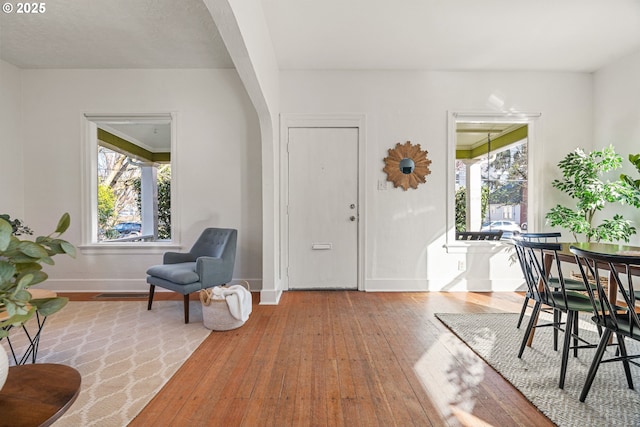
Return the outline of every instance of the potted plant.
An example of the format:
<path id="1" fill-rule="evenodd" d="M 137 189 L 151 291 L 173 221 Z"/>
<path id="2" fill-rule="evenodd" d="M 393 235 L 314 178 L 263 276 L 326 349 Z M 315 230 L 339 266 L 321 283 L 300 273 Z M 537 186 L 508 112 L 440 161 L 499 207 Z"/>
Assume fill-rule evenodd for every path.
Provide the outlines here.
<path id="1" fill-rule="evenodd" d="M 634 180 L 627 175 L 621 173 L 620 178 L 621 180 L 630 186 L 636 189 L 636 191 L 640 193 L 640 180 Z M 634 165 L 636 169 L 640 172 L 640 154 L 630 154 L 628 158 L 630 162 Z M 636 206 L 640 206 L 640 202 L 635 204 Z"/>
<path id="2" fill-rule="evenodd" d="M 33 299 L 27 288 L 47 280 L 48 275 L 42 270 L 42 264 L 54 265 L 52 257 L 58 254 L 67 254 L 75 258 L 75 247 L 68 242 L 58 237 L 68 229 L 70 222 L 69 214 L 65 213 L 60 219 L 54 232 L 50 235 L 37 237 L 35 241 L 21 240 L 18 236 L 25 234 L 32 234 L 32 231 L 18 220 L 11 220 L 8 215 L 0 215 L 0 338 L 7 337 L 9 326 L 21 325 L 28 320 L 37 312 L 44 316 L 50 315 L 60 310 L 68 302 L 67 298 L 60 297 Z M 7 354 L 0 350 L 0 389 L 4 384 L 8 370 Z"/>
<path id="3" fill-rule="evenodd" d="M 564 192 L 577 202 L 573 208 L 560 205 L 555 206 L 547 213 L 546 218 L 552 226 L 557 226 L 570 230 L 577 242 L 579 235 L 583 235 L 587 241 L 616 241 L 623 240 L 628 243 L 630 236 L 636 233 L 636 229 L 632 226 L 630 221 L 625 219 L 619 214 L 614 214 L 612 218 L 604 219 L 598 224 L 594 223 L 596 214 L 608 205 L 616 203 L 638 205 L 638 195 L 634 188 L 622 179 L 612 182 L 603 180 L 604 174 L 621 167 L 622 161 L 621 157 L 616 153 L 612 145 L 601 150 L 588 153 L 579 148 L 568 154 L 558 164 L 564 177 L 560 180 L 555 179 L 552 186 Z"/>

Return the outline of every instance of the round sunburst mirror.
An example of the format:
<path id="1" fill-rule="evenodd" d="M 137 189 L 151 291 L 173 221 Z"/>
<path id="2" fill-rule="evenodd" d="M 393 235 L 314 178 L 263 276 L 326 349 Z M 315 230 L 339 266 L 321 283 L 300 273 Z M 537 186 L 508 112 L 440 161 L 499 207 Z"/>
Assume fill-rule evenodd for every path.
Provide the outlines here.
<path id="1" fill-rule="evenodd" d="M 426 175 L 431 173 L 429 165 L 433 162 L 427 158 L 428 151 L 422 150 L 419 143 L 414 145 L 409 141 L 403 144 L 397 143 L 395 147 L 388 150 L 389 156 L 384 159 L 385 165 L 383 170 L 387 175 L 387 180 L 393 182 L 395 187 L 402 187 L 405 191 L 410 187 L 416 189 L 419 184 L 426 182 Z"/>

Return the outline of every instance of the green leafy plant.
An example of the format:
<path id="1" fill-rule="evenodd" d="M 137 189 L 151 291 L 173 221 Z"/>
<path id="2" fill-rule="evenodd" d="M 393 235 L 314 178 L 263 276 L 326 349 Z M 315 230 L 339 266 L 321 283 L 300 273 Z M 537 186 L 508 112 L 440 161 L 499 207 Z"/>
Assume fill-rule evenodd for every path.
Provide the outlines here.
<path id="1" fill-rule="evenodd" d="M 20 325 L 32 317 L 37 311 L 45 317 L 58 311 L 67 304 L 68 299 L 61 297 L 32 299 L 32 295 L 28 292 L 28 288 L 46 280 L 48 276 L 42 269 L 42 264 L 55 265 L 52 257 L 58 254 L 65 254 L 75 257 L 75 247 L 70 243 L 59 238 L 68 228 L 70 224 L 70 215 L 66 212 L 60 219 L 54 232 L 47 236 L 39 236 L 34 241 L 18 239 L 11 221 L 6 215 L 0 216 L 0 320 L 0 337 L 7 336 L 8 332 L 5 328 L 11 325 Z"/>
<path id="2" fill-rule="evenodd" d="M 99 184 L 97 193 L 98 199 L 98 224 L 99 228 L 105 230 L 112 225 L 113 219 L 115 215 L 115 209 L 116 197 L 111 187 L 107 186 L 103 184 Z"/>
<path id="3" fill-rule="evenodd" d="M 640 179 L 634 180 L 627 175 L 621 174 L 619 179 L 635 189 L 640 192 Z M 640 154 L 630 154 L 628 158 L 630 162 L 634 165 L 638 172 L 640 173 Z M 640 199 L 634 206 L 640 207 Z"/>
<path id="4" fill-rule="evenodd" d="M 158 217 L 158 240 L 171 239 L 171 169 L 169 164 L 160 166 L 158 170 L 157 183 Z M 138 211 L 142 211 L 141 178 L 134 178 L 132 182 L 137 195 L 137 205 Z"/>
<path id="5" fill-rule="evenodd" d="M 621 214 L 615 214 L 611 219 L 604 219 L 599 225 L 594 225 L 595 215 L 609 204 L 622 203 L 635 204 L 637 199 L 634 189 L 627 183 L 621 180 L 611 182 L 602 180 L 605 174 L 621 167 L 622 159 L 615 151 L 612 145 L 601 150 L 588 153 L 579 148 L 568 154 L 558 164 L 564 177 L 560 180 L 554 180 L 552 186 L 568 194 L 577 204 L 572 208 L 560 205 L 553 208 L 547 213 L 546 218 L 552 226 L 558 226 L 571 231 L 577 242 L 579 235 L 583 235 L 587 241 L 617 241 L 621 240 L 628 242 L 630 236 L 636 233 L 636 229 L 632 226 L 630 221 L 623 218 Z"/>
<path id="6" fill-rule="evenodd" d="M 455 223 L 456 231 L 464 232 L 465 231 L 472 231 L 466 229 L 466 187 L 460 187 L 455 194 Z M 485 218 L 488 208 L 489 189 L 486 185 L 481 188 L 481 218 Z"/>
<path id="7" fill-rule="evenodd" d="M 11 225 L 13 230 L 13 234 L 16 236 L 24 235 L 25 234 L 29 235 L 33 235 L 33 231 L 29 227 L 25 225 L 18 219 L 14 219 L 12 220 L 8 214 L 1 214 L 0 219 L 4 219 Z"/>

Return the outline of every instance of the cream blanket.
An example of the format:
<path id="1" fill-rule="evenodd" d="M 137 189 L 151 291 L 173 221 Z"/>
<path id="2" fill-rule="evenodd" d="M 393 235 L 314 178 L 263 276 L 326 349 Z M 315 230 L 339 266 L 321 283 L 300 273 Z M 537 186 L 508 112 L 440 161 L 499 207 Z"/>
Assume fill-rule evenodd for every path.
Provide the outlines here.
<path id="1" fill-rule="evenodd" d="M 244 322 L 248 319 L 252 311 L 252 300 L 251 293 L 244 287 L 240 285 L 234 285 L 227 287 L 223 287 L 217 286 L 213 288 L 213 298 L 219 299 L 224 298 L 226 301 L 230 311 L 230 314 L 235 318 Z"/>

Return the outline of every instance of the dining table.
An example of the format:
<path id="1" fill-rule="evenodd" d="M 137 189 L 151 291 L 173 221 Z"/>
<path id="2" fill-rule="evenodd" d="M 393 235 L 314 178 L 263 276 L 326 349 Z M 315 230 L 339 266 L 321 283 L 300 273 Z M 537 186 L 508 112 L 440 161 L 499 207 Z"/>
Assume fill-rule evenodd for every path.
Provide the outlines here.
<path id="1" fill-rule="evenodd" d="M 609 255 L 640 256 L 640 246 L 635 246 L 613 243 L 591 242 L 558 242 L 561 247 L 557 254 L 559 261 L 577 265 L 576 256 L 571 252 L 570 248 L 573 247 L 584 250 Z M 616 281 L 614 281 L 611 270 L 608 275 L 608 296 L 609 300 L 613 305 L 617 304 L 617 299 L 618 289 Z M 547 253 L 544 259 L 545 267 L 545 271 L 549 271 L 553 260 L 553 253 Z M 631 275 L 640 276 L 640 267 L 637 268 L 631 267 Z M 533 340 L 535 327 L 531 332 L 527 342 L 527 346 L 531 346 Z M 609 270 L 608 266 L 602 265 L 602 269 Z"/>
<path id="2" fill-rule="evenodd" d="M 609 255 L 640 256 L 640 247 L 634 246 L 610 243 L 590 242 L 562 242 L 561 249 L 558 253 L 558 257 L 561 261 L 576 264 L 576 260 L 575 255 L 571 252 L 570 248 L 575 247 L 579 249 Z M 617 285 L 610 272 L 608 283 L 608 299 L 615 305 L 617 298 Z M 631 272 L 633 275 L 640 276 L 640 268 L 635 268 L 631 267 Z M 607 266 L 602 265 L 602 268 L 607 269 Z"/>

